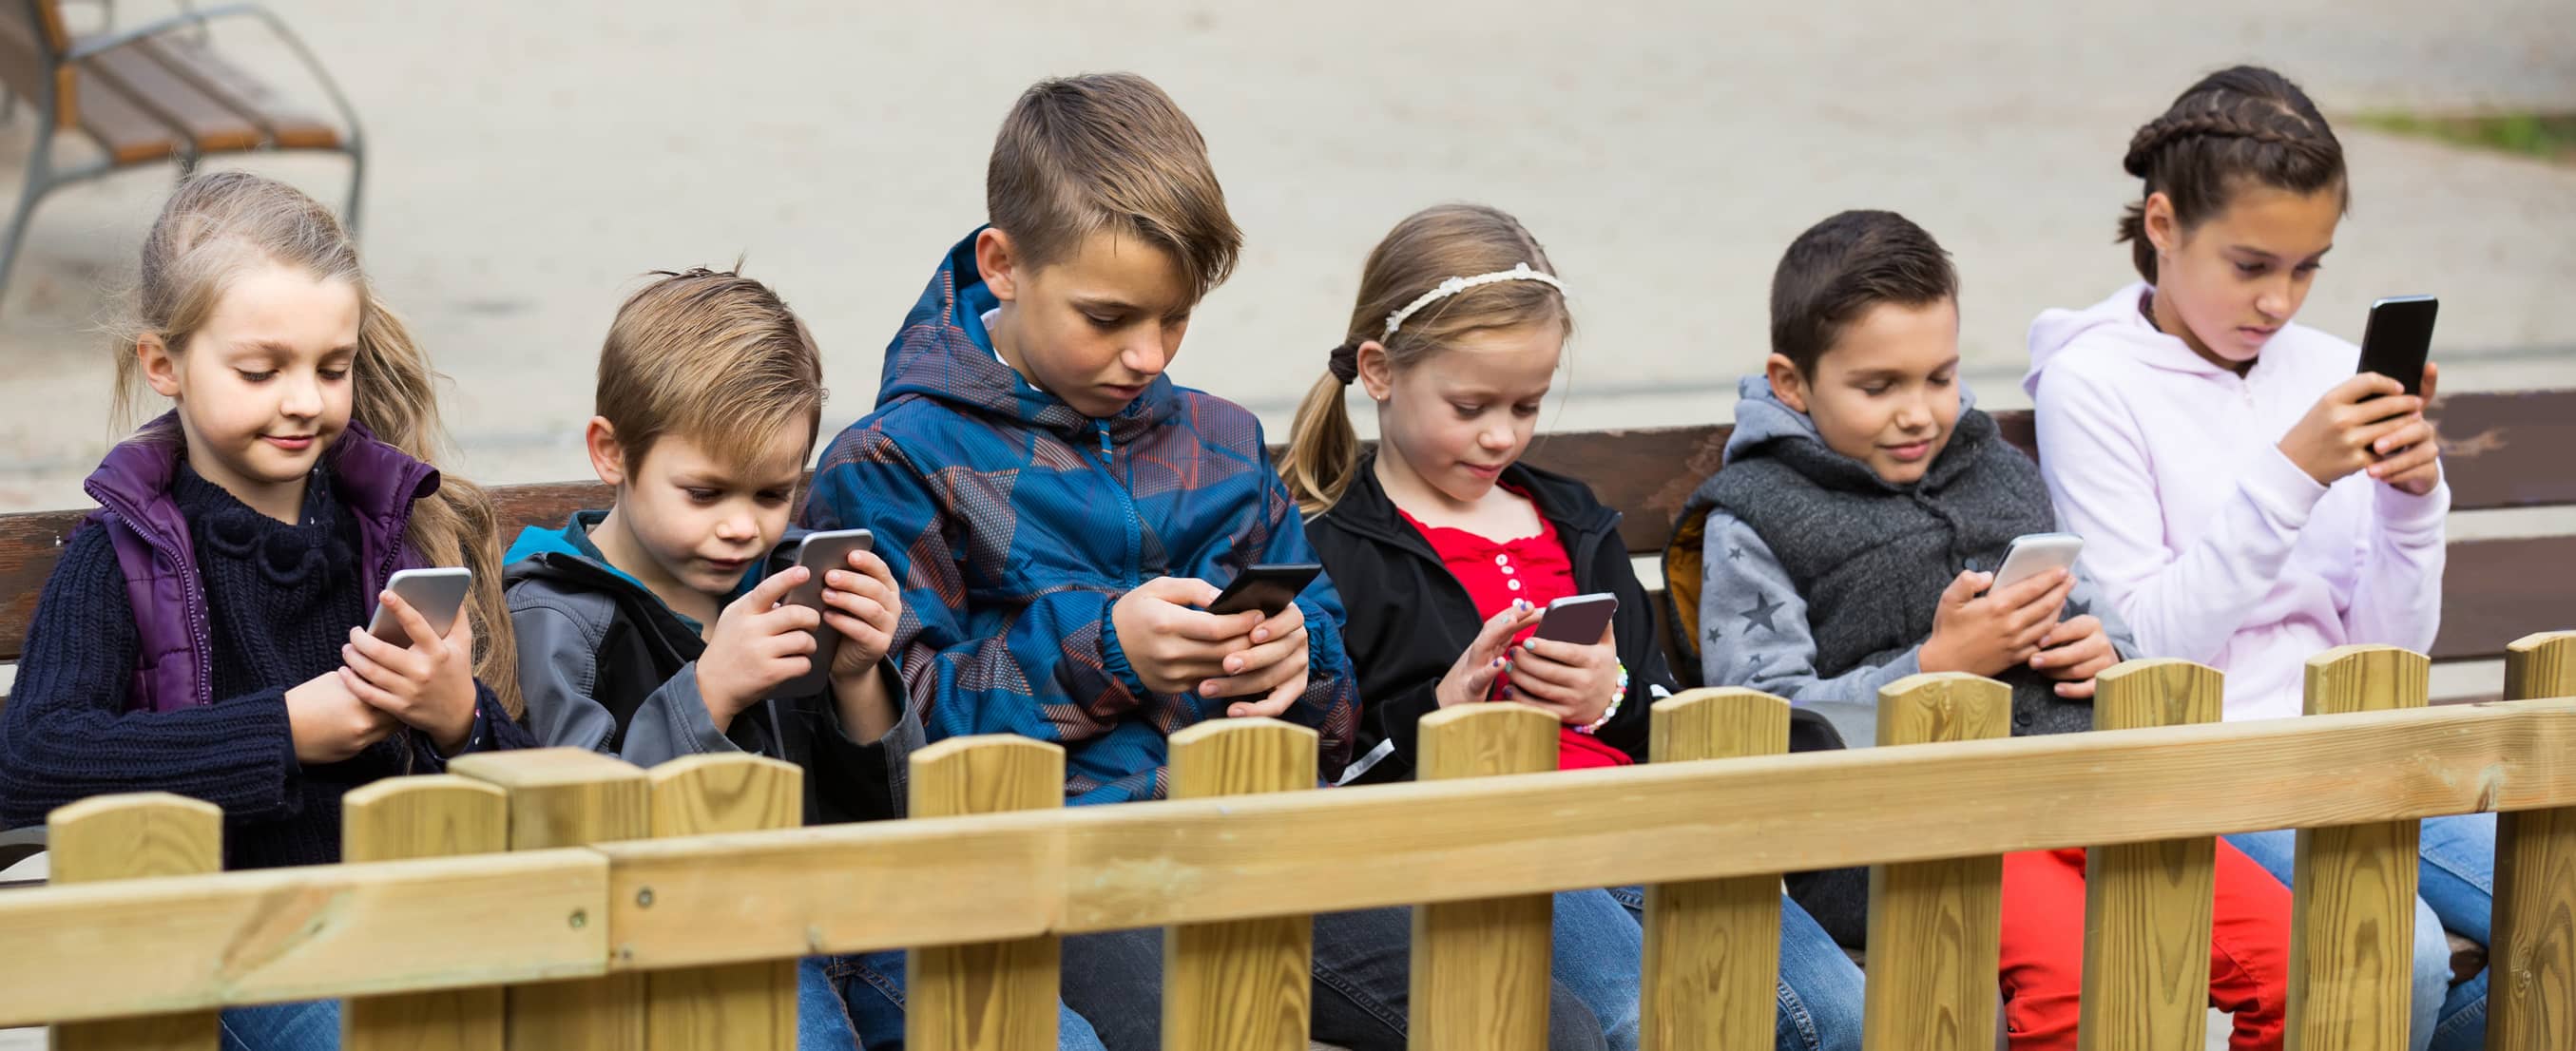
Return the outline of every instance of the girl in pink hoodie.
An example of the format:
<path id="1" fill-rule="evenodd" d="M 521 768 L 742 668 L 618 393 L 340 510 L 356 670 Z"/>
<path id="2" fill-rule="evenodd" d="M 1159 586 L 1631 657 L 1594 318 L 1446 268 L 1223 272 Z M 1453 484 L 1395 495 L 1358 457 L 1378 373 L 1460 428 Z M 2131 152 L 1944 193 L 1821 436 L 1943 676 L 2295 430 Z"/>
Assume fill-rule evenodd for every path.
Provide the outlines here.
<path id="1" fill-rule="evenodd" d="M 2042 469 L 2062 517 L 2086 539 L 2085 559 L 2146 654 L 2205 662 L 2226 672 L 2228 720 L 2300 715 L 2305 659 L 2337 645 L 2373 642 L 2427 650 L 2437 630 L 2448 493 L 2423 405 L 2435 392 L 2435 370 L 2427 365 L 2420 399 L 2387 377 L 2356 373 L 2356 346 L 2293 322 L 2349 201 L 2343 154 L 2328 124 L 2298 86 L 2266 68 L 2238 67 L 2207 76 L 2134 135 L 2124 166 L 2145 185 L 2118 228 L 2144 278 L 2084 310 L 2047 310 L 2032 324 L 2027 388 L 2034 397 Z M 2493 815 L 2472 815 L 2425 821 L 2416 942 L 2414 1048 L 2477 1048 L 2483 1043 L 2485 975 L 2451 988 L 2444 926 L 2486 941 L 2492 891 Z M 2288 883 L 2294 835 L 2285 831 L 2227 837 Z"/>

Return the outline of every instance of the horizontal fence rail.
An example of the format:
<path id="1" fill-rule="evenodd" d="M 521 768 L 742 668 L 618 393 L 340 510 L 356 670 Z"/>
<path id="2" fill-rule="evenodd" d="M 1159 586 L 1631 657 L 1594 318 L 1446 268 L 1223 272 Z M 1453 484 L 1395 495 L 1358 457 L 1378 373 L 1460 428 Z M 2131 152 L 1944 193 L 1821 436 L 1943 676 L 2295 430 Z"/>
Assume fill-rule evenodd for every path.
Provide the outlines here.
<path id="1" fill-rule="evenodd" d="M 794 1011 L 791 961 L 808 955 L 910 947 L 920 1046 L 982 1048 L 1053 1035 L 1056 937 L 1099 930 L 1167 927 L 1169 1046 L 1299 1047 L 1304 1037 L 1305 916 L 1380 906 L 1413 905 L 1416 1046 L 1527 1047 L 1544 1038 L 1546 895 L 1587 887 L 1648 885 L 1645 1027 L 1657 1050 L 1727 1047 L 1768 1029 L 1781 872 L 1872 865 L 1869 1045 L 1977 1049 L 1992 1044 L 1999 854 L 2045 848 L 2092 847 L 2084 1031 L 2086 1048 L 2185 1047 L 2205 1003 L 2210 836 L 2257 829 L 2301 828 L 2291 1047 L 2377 1049 L 2403 1044 L 2415 819 L 2503 810 L 2491 1007 L 2498 1048 L 2576 1047 L 2576 632 L 2515 643 L 2503 703 L 2422 710 L 2423 657 L 2377 646 L 2334 651 L 2310 662 L 2310 709 L 2308 719 L 2213 725 L 2218 673 L 2176 661 L 2133 662 L 2104 675 L 2096 733 L 2002 740 L 2003 690 L 1967 675 L 1915 676 L 1881 694 L 1882 739 L 1936 742 L 1785 756 L 1786 705 L 1746 690 L 1697 691 L 1656 705 L 1656 763 L 1626 769 L 1552 772 L 1555 722 L 1515 705 L 1478 706 L 1425 720 L 1422 783 L 1311 791 L 1312 733 L 1261 719 L 1210 723 L 1174 737 L 1174 801 L 1061 809 L 1061 752 L 1020 738 L 948 741 L 916 755 L 912 820 L 796 829 L 797 771 L 748 756 L 702 757 L 643 771 L 582 751 L 550 750 L 473 757 L 447 776 L 386 782 L 352 798 L 349 857 L 341 866 L 191 875 L 209 865 L 209 815 L 174 797 L 109 797 L 56 812 L 66 883 L 0 896 L 0 1026 L 58 1022 L 58 1038 L 135 1024 L 179 1027 L 184 1048 L 218 1006 L 344 996 L 378 1045 L 612 1047 L 787 1046 Z"/>

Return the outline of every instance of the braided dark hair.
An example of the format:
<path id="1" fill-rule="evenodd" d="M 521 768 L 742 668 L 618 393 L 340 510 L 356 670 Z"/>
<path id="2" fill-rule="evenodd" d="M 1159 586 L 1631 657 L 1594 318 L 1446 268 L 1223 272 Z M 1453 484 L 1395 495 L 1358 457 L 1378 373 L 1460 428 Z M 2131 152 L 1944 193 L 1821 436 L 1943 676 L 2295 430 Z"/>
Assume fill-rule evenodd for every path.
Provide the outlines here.
<path id="1" fill-rule="evenodd" d="M 2127 205 L 2115 240 L 2131 243 L 2136 268 L 2151 284 L 2157 280 L 2157 254 L 2145 230 L 2145 198 L 2159 192 L 2168 195 L 2178 223 L 2187 228 L 2224 209 L 2235 185 L 2243 179 L 2304 195 L 2334 189 L 2348 206 L 2349 190 L 2341 145 L 2312 101 L 2296 84 L 2269 68 L 2240 65 L 2208 75 L 2177 97 L 2167 112 L 2137 129 L 2122 163 L 2126 171 L 2144 181 L 2140 200 Z"/>

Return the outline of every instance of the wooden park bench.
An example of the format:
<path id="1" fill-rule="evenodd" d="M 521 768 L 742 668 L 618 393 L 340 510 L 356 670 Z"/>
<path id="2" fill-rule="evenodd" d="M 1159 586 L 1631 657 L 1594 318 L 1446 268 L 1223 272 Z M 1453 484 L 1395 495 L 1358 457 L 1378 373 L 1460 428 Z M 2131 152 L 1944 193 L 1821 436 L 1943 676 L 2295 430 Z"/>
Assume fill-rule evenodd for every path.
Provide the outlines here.
<path id="1" fill-rule="evenodd" d="M 311 51 L 277 16 L 252 4 L 232 4 L 181 13 L 126 30 L 74 35 L 60 0 L 0 0 L 0 84 L 11 94 L 33 102 L 37 128 L 22 191 L 0 254 L 0 290 L 4 290 L 33 212 L 42 197 L 63 185 L 138 165 L 175 161 L 183 175 L 205 156 L 260 150 L 306 150 L 345 153 L 351 160 L 350 188 L 341 221 L 356 229 L 364 166 L 363 144 L 355 112 Z M 234 19 L 259 21 L 302 62 L 338 111 L 337 125 L 283 102 L 272 84 L 212 49 L 202 31 L 210 23 Z M 58 135 L 87 137 L 99 156 L 85 165 L 56 168 L 53 149 Z"/>

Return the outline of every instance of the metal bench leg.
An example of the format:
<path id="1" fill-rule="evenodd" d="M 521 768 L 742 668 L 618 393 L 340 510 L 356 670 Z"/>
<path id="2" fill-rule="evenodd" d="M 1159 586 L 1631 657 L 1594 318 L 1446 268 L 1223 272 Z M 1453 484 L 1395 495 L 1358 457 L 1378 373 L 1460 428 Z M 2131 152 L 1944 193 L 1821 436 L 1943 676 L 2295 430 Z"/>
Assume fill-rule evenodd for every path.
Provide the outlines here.
<path id="1" fill-rule="evenodd" d="M 25 177 L 26 181 L 7 231 L 5 247 L 0 247 L 0 295 L 4 297 L 36 203 L 56 185 L 50 163 L 51 144 L 54 137 L 50 129 L 40 125 L 36 130 L 36 140 L 32 147 Z"/>

